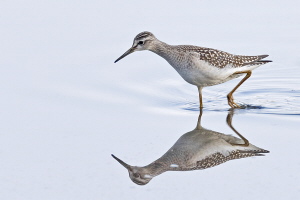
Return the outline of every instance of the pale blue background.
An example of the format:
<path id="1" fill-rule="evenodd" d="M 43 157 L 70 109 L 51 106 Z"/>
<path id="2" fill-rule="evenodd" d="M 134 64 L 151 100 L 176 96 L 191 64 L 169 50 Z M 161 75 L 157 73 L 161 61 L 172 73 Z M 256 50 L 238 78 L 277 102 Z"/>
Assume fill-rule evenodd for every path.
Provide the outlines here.
<path id="1" fill-rule="evenodd" d="M 0 5 L 0 24 L 1 28 L 0 61 L 0 200 L 67 199 L 235 199 L 298 199 L 300 195 L 299 119 L 300 93 L 299 53 L 300 49 L 300 1 L 212 1 L 78 1 L 74 0 L 56 1 L 25 1 L 1 0 Z M 170 44 L 191 44 L 219 49 L 233 53 L 248 55 L 269 54 L 273 62 L 254 71 L 253 76 L 235 93 L 235 99 L 240 102 L 261 106 L 262 109 L 239 110 L 234 117 L 233 124 L 251 143 L 271 151 L 267 156 L 231 161 L 208 170 L 185 172 L 168 172 L 152 180 L 148 185 L 141 187 L 131 182 L 125 169 L 109 155 L 113 153 L 130 164 L 142 166 L 148 164 L 159 157 L 169 149 L 181 135 L 193 129 L 197 120 L 197 89 L 182 80 L 175 70 L 162 59 L 150 52 L 138 52 L 127 57 L 116 64 L 112 63 L 131 46 L 134 36 L 144 30 L 151 31 L 160 39 Z M 228 134 L 233 134 L 225 123 L 228 107 L 225 96 L 239 80 L 235 80 L 224 84 L 204 89 L 204 102 L 203 127 Z"/>

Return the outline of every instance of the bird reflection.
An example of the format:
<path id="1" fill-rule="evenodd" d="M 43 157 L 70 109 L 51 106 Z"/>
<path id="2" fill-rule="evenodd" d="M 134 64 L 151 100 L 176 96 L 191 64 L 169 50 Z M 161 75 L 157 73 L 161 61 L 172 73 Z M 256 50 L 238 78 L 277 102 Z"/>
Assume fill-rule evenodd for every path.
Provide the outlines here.
<path id="1" fill-rule="evenodd" d="M 145 185 L 153 178 L 167 171 L 185 171 L 203 169 L 209 168 L 223 163 L 230 160 L 256 156 L 263 156 L 263 153 L 269 153 L 269 151 L 262 149 L 251 144 L 232 126 L 232 119 L 234 114 L 234 110 L 229 111 L 226 121 L 228 125 L 239 137 L 239 138 L 210 130 L 202 127 L 201 125 L 202 109 L 200 112 L 197 125 L 195 129 L 182 135 L 177 141 L 164 155 L 147 166 L 141 167 L 128 165 L 123 161 L 113 155 L 111 156 L 115 159 L 128 170 L 131 180 L 138 185 Z"/>

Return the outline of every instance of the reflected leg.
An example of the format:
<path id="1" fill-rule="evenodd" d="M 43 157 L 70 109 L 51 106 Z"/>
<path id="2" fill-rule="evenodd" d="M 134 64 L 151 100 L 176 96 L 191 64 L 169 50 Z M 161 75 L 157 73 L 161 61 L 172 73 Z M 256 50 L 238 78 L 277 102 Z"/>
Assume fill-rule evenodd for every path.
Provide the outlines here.
<path id="1" fill-rule="evenodd" d="M 199 87 L 198 85 L 199 98 L 200 106 L 198 107 L 203 108 L 202 95 L 202 87 Z"/>
<path id="2" fill-rule="evenodd" d="M 198 129 L 198 131 L 201 127 L 201 121 L 203 110 L 204 109 L 200 108 L 200 112 L 198 118 L 196 129 Z"/>
<path id="3" fill-rule="evenodd" d="M 244 144 L 232 144 L 230 145 L 237 146 L 247 146 L 245 147 L 249 146 L 249 141 L 238 132 L 232 125 L 232 120 L 233 116 L 234 112 L 233 114 L 234 110 L 232 109 L 231 109 L 227 116 L 227 117 L 226 121 L 229 127 L 244 141 Z"/>

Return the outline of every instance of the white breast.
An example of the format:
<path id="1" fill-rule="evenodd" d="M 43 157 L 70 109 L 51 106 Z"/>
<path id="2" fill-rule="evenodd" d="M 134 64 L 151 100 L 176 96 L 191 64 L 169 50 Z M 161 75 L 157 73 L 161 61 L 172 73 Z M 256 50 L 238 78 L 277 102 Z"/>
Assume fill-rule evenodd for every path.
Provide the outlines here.
<path id="1" fill-rule="evenodd" d="M 199 59 L 200 58 L 194 59 L 188 59 L 187 56 L 183 59 L 179 60 L 173 60 L 168 61 L 172 66 L 181 76 L 184 80 L 191 84 L 204 87 L 205 86 L 215 85 L 224 82 L 224 80 L 234 72 L 229 72 L 228 70 L 220 69 L 216 67 L 209 64 L 209 63 Z"/>
<path id="2" fill-rule="evenodd" d="M 187 54 L 179 59 L 173 58 L 167 60 L 172 66 L 181 76 L 184 80 L 191 84 L 202 87 L 216 85 L 230 80 L 241 76 L 241 74 L 235 75 L 233 76 L 234 73 L 239 71 L 252 70 L 252 68 L 255 68 L 259 66 L 247 66 L 236 68 L 229 65 L 223 68 L 219 68 L 214 66 L 203 60 L 200 60 L 198 56 L 190 55 Z"/>

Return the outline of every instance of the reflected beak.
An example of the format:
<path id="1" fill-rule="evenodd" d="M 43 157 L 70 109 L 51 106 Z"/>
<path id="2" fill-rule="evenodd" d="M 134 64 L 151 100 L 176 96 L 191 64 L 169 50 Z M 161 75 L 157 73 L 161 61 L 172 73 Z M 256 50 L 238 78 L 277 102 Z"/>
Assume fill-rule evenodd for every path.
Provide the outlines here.
<path id="1" fill-rule="evenodd" d="M 127 164 L 112 154 L 110 155 L 115 159 L 128 170 L 132 169 L 131 168 L 131 166 Z"/>
<path id="2" fill-rule="evenodd" d="M 128 55 L 134 52 L 136 47 L 132 47 L 127 51 L 114 62 L 115 64 L 117 62 Z"/>

